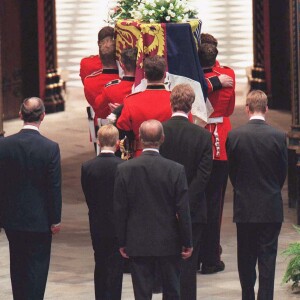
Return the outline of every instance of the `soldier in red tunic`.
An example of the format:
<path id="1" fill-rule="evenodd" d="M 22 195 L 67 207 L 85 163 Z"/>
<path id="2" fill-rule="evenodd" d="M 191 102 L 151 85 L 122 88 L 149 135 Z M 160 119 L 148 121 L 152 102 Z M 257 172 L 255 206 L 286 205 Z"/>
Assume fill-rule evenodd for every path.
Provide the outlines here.
<path id="1" fill-rule="evenodd" d="M 213 76 L 206 80 L 207 82 L 208 90 L 208 94 L 223 87 L 232 87 L 233 85 L 233 78 L 225 74 L 218 74 L 217 76 Z M 216 38 L 212 35 L 207 33 L 201 33 L 201 44 L 205 43 L 214 45 L 216 47 L 218 46 L 218 42 Z M 214 66 L 215 67 L 220 67 L 220 64 L 218 60 L 216 60 Z"/>
<path id="2" fill-rule="evenodd" d="M 91 55 L 91 56 L 83 58 L 80 63 L 80 75 L 82 82 L 83 84 L 84 82 L 85 77 L 101 69 L 102 69 L 102 63 L 100 58 L 99 55 Z M 109 39 L 113 40 L 114 36 L 114 28 L 109 26 L 104 26 L 98 33 L 98 45 L 99 47 L 100 43 Z"/>
<path id="3" fill-rule="evenodd" d="M 123 103 L 124 98 L 130 94 L 131 94 L 135 78 L 135 74 L 137 53 L 137 48 L 129 48 L 123 50 L 121 54 L 121 60 L 120 65 L 124 71 L 124 75 L 122 79 L 116 79 L 107 83 L 104 88 L 101 94 L 96 98 L 95 103 L 95 112 L 96 116 L 101 118 L 105 118 L 118 106 Z"/>
<path id="4" fill-rule="evenodd" d="M 139 128 L 142 122 L 151 119 L 155 119 L 161 122 L 168 120 L 171 116 L 170 95 L 170 91 L 165 90 L 164 82 L 166 67 L 164 57 L 154 56 L 152 57 L 147 57 L 144 62 L 145 78 L 147 79 L 148 83 L 147 87 L 145 91 L 129 95 L 124 100 L 124 106 L 121 114 L 117 122 L 117 127 L 125 131 L 133 130 L 135 137 L 136 145 L 135 156 L 139 156 L 142 150 L 142 149 L 139 145 Z"/>
<path id="5" fill-rule="evenodd" d="M 208 85 L 214 82 L 215 78 L 224 74 L 232 78 L 233 82 L 233 86 L 224 88 L 220 87 L 214 89 L 208 94 L 208 98 L 213 107 L 214 111 L 209 117 L 206 129 L 210 131 L 212 135 L 213 159 L 213 167 L 210 179 L 206 189 L 206 195 L 208 207 L 208 222 L 207 227 L 204 233 L 204 243 L 202 251 L 202 263 L 201 274 L 210 274 L 224 270 L 225 266 L 220 257 L 220 226 L 224 201 L 224 197 L 228 176 L 228 171 L 227 158 L 225 144 L 227 138 L 228 132 L 231 128 L 229 117 L 233 112 L 235 104 L 235 75 L 233 70 L 227 67 L 215 66 L 215 63 L 218 51 L 214 45 L 205 43 L 199 47 L 199 57 Z"/>
<path id="6" fill-rule="evenodd" d="M 103 69 L 95 72 L 88 76 L 84 80 L 84 90 L 85 96 L 88 102 L 95 111 L 97 108 L 95 104 L 96 97 L 101 94 L 104 87 L 106 83 L 115 79 L 119 79 L 119 75 L 117 66 L 116 61 L 116 45 L 114 40 L 106 40 L 108 41 L 101 42 L 99 46 L 99 54 L 103 65 Z"/>

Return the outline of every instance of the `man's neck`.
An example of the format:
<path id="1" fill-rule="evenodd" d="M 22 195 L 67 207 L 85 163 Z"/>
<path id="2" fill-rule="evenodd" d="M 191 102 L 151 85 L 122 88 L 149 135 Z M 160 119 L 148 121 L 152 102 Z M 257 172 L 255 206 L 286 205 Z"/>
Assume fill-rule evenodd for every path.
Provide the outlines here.
<path id="1" fill-rule="evenodd" d="M 176 110 L 178 111 L 172 111 L 172 116 L 183 116 L 188 117 L 188 113 L 185 112 L 180 110 Z"/>
<path id="2" fill-rule="evenodd" d="M 117 65 L 103 65 L 103 69 L 118 69 Z"/>
<path id="3" fill-rule="evenodd" d="M 159 147 L 144 147 L 143 149 L 143 153 L 145 151 L 152 151 L 160 153 L 159 152 Z"/>
<path id="4" fill-rule="evenodd" d="M 124 76 L 131 77 L 135 77 L 135 71 L 131 72 L 127 71 L 124 71 Z"/>
<path id="5" fill-rule="evenodd" d="M 41 123 L 39 122 L 40 123 L 30 122 L 25 122 L 24 121 L 23 126 L 27 125 L 37 127 L 39 129 Z"/>
<path id="6" fill-rule="evenodd" d="M 103 146 L 102 148 L 101 146 L 101 152 L 104 151 L 112 151 L 114 154 L 116 150 L 116 147 Z"/>
<path id="7" fill-rule="evenodd" d="M 249 113 L 249 117 L 250 121 L 252 119 L 261 119 L 265 120 L 265 114 L 263 113 Z"/>
<path id="8" fill-rule="evenodd" d="M 164 85 L 164 81 L 163 80 L 155 81 L 149 81 L 148 79 L 148 85 Z"/>
<path id="9" fill-rule="evenodd" d="M 213 68 L 214 65 L 207 67 L 202 67 L 203 70 L 205 70 Z"/>

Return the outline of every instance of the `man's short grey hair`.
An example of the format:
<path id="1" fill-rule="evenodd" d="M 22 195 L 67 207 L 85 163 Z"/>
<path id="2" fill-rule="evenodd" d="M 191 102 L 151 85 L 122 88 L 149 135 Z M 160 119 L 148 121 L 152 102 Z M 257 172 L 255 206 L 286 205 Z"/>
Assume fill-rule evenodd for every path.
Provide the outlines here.
<path id="1" fill-rule="evenodd" d="M 144 146 L 147 147 L 159 147 L 163 138 L 164 134 L 162 123 L 156 120 L 147 120 L 149 121 L 144 121 L 141 125 L 139 129 L 140 139 Z"/>
<path id="2" fill-rule="evenodd" d="M 45 107 L 43 102 L 40 98 L 36 97 L 29 97 L 31 98 L 26 98 L 21 105 L 20 110 L 21 115 L 24 122 L 31 123 L 39 123 L 40 121 L 41 116 L 45 111 Z"/>

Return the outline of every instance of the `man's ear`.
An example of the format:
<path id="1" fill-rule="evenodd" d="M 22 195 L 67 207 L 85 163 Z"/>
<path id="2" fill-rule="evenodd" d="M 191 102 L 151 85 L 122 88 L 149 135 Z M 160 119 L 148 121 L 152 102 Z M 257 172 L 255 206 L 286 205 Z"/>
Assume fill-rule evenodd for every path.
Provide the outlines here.
<path id="1" fill-rule="evenodd" d="M 266 106 L 266 112 L 265 113 L 269 112 L 268 111 L 268 106 Z"/>
<path id="2" fill-rule="evenodd" d="M 40 117 L 40 121 L 43 121 L 44 118 L 46 113 L 44 112 Z"/>
<path id="3" fill-rule="evenodd" d="M 22 121 L 23 119 L 23 117 L 20 111 L 19 112 L 19 117 Z"/>
<path id="4" fill-rule="evenodd" d="M 247 104 L 245 107 L 245 111 L 248 116 L 249 114 L 249 106 Z"/>

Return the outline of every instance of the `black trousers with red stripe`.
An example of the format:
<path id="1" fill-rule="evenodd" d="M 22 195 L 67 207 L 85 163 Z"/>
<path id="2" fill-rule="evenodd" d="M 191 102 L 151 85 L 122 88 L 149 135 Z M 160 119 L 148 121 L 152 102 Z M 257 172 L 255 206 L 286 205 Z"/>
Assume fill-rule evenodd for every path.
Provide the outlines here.
<path id="1" fill-rule="evenodd" d="M 211 175 L 205 191 L 207 203 L 207 223 L 204 228 L 202 238 L 200 253 L 200 260 L 204 265 L 209 266 L 213 266 L 217 265 L 220 260 L 220 233 L 222 217 L 224 202 L 224 198 L 226 189 L 228 177 L 228 165 L 227 161 L 213 160 L 213 166 Z"/>

